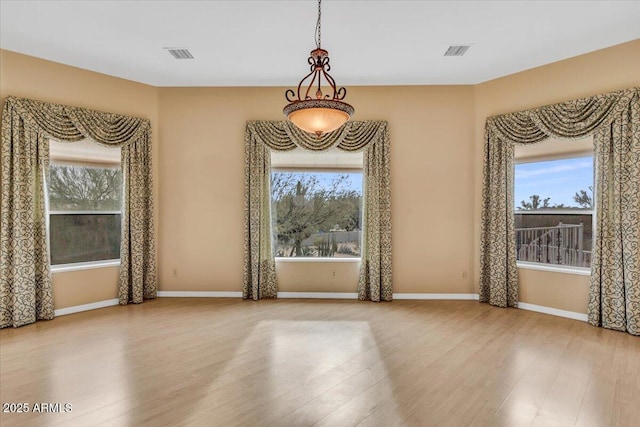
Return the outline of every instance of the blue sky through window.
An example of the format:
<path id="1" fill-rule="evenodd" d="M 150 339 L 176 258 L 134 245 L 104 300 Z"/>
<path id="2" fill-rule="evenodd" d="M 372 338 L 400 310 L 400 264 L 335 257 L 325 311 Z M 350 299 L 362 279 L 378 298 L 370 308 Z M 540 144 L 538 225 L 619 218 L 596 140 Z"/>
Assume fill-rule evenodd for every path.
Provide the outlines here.
<path id="1" fill-rule="evenodd" d="M 347 177 L 344 183 L 344 188 L 350 190 L 354 190 L 361 194 L 362 192 L 362 173 L 328 173 L 326 172 L 322 173 L 310 172 L 318 177 L 319 184 L 326 189 L 330 188 L 333 181 L 340 175 L 346 175 Z"/>
<path id="2" fill-rule="evenodd" d="M 516 164 L 515 169 L 515 184 L 514 196 L 516 208 L 521 206 L 521 201 L 529 202 L 531 195 L 538 194 L 542 199 L 550 197 L 549 205 L 562 204 L 573 207 L 579 207 L 573 198 L 576 192 L 584 190 L 591 194 L 589 187 L 593 187 L 593 157 L 587 156 L 575 158 Z"/>
<path id="3" fill-rule="evenodd" d="M 295 176 L 298 175 L 302 176 L 302 174 L 307 175 L 314 175 L 318 180 L 319 187 L 327 190 L 331 188 L 333 181 L 342 175 L 346 175 L 346 179 L 342 184 L 342 188 L 349 190 L 353 190 L 362 195 L 362 189 L 363 183 L 362 172 L 353 173 L 343 172 L 328 172 L 311 170 L 303 172 L 288 172 L 285 170 L 273 172 L 271 173 L 287 173 Z"/>

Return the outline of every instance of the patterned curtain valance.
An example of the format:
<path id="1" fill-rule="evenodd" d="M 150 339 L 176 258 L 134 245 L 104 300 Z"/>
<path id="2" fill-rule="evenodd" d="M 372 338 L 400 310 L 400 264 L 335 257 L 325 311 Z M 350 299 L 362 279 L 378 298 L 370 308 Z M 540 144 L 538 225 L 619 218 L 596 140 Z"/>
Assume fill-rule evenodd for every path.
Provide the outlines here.
<path id="1" fill-rule="evenodd" d="M 26 126 L 43 133 L 46 137 L 64 141 L 78 141 L 87 137 L 100 144 L 115 146 L 122 146 L 148 137 L 151 129 L 150 121 L 146 119 L 115 114 L 34 100 L 9 96 L 5 102 L 5 108 L 13 110 L 23 119 Z"/>
<path id="2" fill-rule="evenodd" d="M 361 151 L 370 143 L 384 139 L 387 125 L 387 121 L 350 121 L 336 131 L 325 134 L 318 138 L 316 135 L 302 131 L 289 121 L 249 121 L 246 128 L 247 132 L 247 137 L 259 142 L 276 151 L 287 151 L 299 147 L 314 151 L 324 151 L 334 147 L 346 151 Z"/>
<path id="3" fill-rule="evenodd" d="M 582 138 L 592 133 L 602 126 L 609 123 L 621 112 L 627 109 L 634 95 L 640 93 L 640 88 L 632 88 L 586 98 L 569 101 L 518 112 L 489 117 L 486 124 L 486 129 L 491 139 L 501 139 L 508 142 L 519 144 L 525 144 L 539 142 L 549 137 L 571 139 Z"/>

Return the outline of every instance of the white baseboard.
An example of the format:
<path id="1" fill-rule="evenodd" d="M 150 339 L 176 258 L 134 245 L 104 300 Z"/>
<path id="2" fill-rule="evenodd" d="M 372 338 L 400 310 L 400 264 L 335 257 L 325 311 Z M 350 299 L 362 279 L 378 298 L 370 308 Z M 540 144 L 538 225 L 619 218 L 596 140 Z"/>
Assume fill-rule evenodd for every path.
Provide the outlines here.
<path id="1" fill-rule="evenodd" d="M 318 299 L 358 299 L 358 293 L 328 292 L 278 292 L 278 298 L 295 298 Z"/>
<path id="2" fill-rule="evenodd" d="M 479 300 L 479 294 L 461 293 L 448 293 L 444 294 L 440 293 L 394 293 L 392 298 L 400 300 L 404 299 L 421 300 Z"/>
<path id="3" fill-rule="evenodd" d="M 479 300 L 478 294 L 453 293 L 449 294 L 427 293 L 393 293 L 393 299 L 440 300 Z M 328 299 L 358 299 L 358 293 L 336 292 L 278 292 L 277 297 L 285 299 L 289 298 Z M 241 298 L 243 293 L 239 292 L 207 291 L 158 291 L 158 297 L 207 297 L 211 298 L 228 297 L 234 297 Z"/>
<path id="4" fill-rule="evenodd" d="M 158 297 L 189 297 L 212 298 L 229 297 L 238 298 L 242 298 L 242 292 L 203 291 L 158 291 Z M 296 298 L 329 299 L 357 299 L 357 293 L 323 292 L 278 292 L 278 298 Z"/>
<path id="5" fill-rule="evenodd" d="M 75 306 L 58 309 L 54 311 L 54 316 L 61 316 L 80 312 L 98 309 L 101 308 L 118 305 L 119 301 L 116 297 L 116 299 L 107 300 Z"/>
<path id="6" fill-rule="evenodd" d="M 187 297 L 210 298 L 242 298 L 242 292 L 228 291 L 158 291 L 157 294 L 158 297 Z"/>
<path id="7" fill-rule="evenodd" d="M 548 307 L 531 304 L 528 303 L 518 302 L 518 308 L 520 309 L 542 313 L 571 319 L 578 320 L 586 322 L 588 318 L 587 314 L 580 313 L 569 311 Z"/>
<path id="8" fill-rule="evenodd" d="M 478 294 L 458 294 L 460 293 L 448 294 L 420 293 L 393 293 L 393 299 L 406 299 L 429 300 L 478 300 L 479 298 Z M 358 299 L 358 293 L 327 292 L 278 292 L 278 298 L 310 298 L 333 299 Z"/>
<path id="9" fill-rule="evenodd" d="M 468 294 L 460 293 L 446 294 L 424 293 L 393 293 L 393 299 L 400 300 L 406 299 L 419 300 L 479 300 L 478 294 Z M 242 292 L 208 291 L 159 291 L 157 297 L 195 297 L 222 298 L 226 297 L 235 298 L 242 298 Z M 337 299 L 357 299 L 358 293 L 326 292 L 278 292 L 278 298 Z M 580 313 L 532 304 L 519 302 L 517 307 L 520 309 L 542 313 L 586 322 L 588 319 L 587 314 Z M 60 316 L 112 306 L 118 305 L 119 299 L 111 299 L 102 301 L 58 309 L 54 311 L 54 316 Z"/>

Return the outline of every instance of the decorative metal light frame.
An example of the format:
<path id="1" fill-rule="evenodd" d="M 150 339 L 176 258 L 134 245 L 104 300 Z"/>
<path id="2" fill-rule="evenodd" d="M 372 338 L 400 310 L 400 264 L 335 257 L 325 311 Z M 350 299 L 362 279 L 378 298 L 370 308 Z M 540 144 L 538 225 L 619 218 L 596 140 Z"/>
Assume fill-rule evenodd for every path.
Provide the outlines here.
<path id="1" fill-rule="evenodd" d="M 283 112 L 294 124 L 303 130 L 315 133 L 319 137 L 324 133 L 332 131 L 343 125 L 354 113 L 354 108 L 349 104 L 343 101 L 346 95 L 346 88 L 342 87 L 338 88 L 333 77 L 328 73 L 331 69 L 328 51 L 321 48 L 321 0 L 318 0 L 318 18 L 316 26 L 316 49 L 312 50 L 308 59 L 310 71 L 299 83 L 296 91 L 289 89 L 285 92 L 285 97 L 290 103 L 284 107 Z M 328 84 L 330 93 L 324 94 L 322 90 L 323 80 Z M 314 98 L 310 95 L 315 88 Z"/>

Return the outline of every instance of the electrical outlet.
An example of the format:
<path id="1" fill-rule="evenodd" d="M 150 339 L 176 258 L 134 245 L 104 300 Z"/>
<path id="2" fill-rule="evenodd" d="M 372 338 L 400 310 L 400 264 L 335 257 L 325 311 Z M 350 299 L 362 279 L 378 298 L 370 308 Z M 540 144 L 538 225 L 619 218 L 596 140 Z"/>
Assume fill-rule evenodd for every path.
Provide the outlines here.
<path id="1" fill-rule="evenodd" d="M 332 272 L 332 277 L 335 278 L 336 276 L 336 272 L 334 269 Z"/>
<path id="2" fill-rule="evenodd" d="M 468 271 L 464 270 L 461 272 L 461 276 L 463 280 L 467 279 L 467 272 Z"/>
<path id="3" fill-rule="evenodd" d="M 173 277 L 177 277 L 178 275 L 178 273 L 177 268 L 173 268 L 172 271 L 172 275 Z"/>

